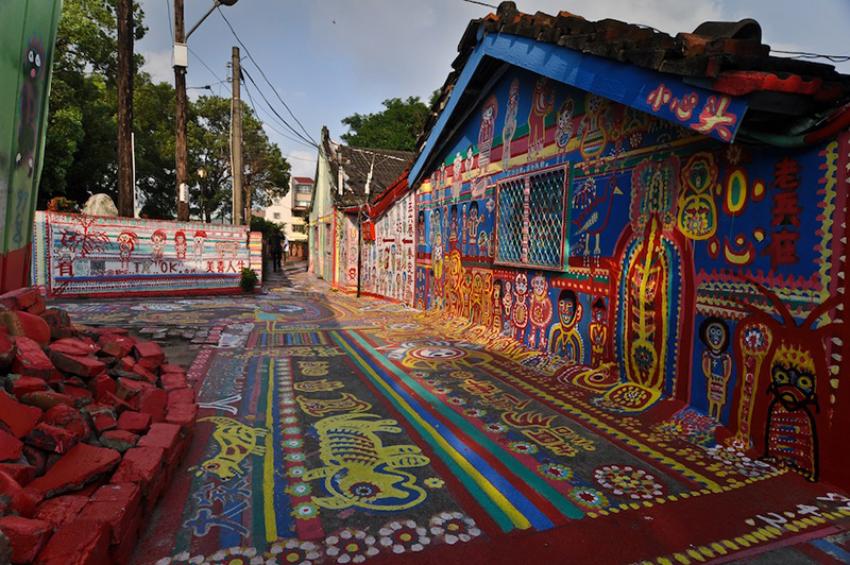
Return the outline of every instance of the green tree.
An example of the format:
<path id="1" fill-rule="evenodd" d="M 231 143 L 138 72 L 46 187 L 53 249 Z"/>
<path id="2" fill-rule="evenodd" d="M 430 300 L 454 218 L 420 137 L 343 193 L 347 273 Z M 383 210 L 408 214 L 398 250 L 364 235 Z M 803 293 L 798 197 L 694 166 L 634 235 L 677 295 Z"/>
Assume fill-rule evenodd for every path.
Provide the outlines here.
<path id="1" fill-rule="evenodd" d="M 362 114 L 356 113 L 343 119 L 342 123 L 348 127 L 349 131 L 341 136 L 346 143 L 353 147 L 414 151 L 416 141 L 423 128 L 430 109 L 422 101 L 419 97 L 409 97 L 405 100 L 396 97 L 383 101 L 384 111 L 368 114 Z"/>

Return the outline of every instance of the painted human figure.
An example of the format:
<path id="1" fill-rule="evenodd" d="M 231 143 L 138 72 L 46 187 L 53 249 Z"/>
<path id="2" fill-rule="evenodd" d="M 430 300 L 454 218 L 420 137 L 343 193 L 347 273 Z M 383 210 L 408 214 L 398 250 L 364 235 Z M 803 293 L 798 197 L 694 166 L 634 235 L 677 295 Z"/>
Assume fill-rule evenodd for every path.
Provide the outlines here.
<path id="1" fill-rule="evenodd" d="M 463 171 L 467 174 L 467 178 L 470 177 L 469 173 L 473 170 L 474 164 L 474 155 L 473 148 L 470 144 L 467 149 L 466 156 L 464 163 Z"/>
<path id="2" fill-rule="evenodd" d="M 467 204 L 465 203 L 461 205 L 461 219 L 459 229 L 460 227 L 460 247 L 464 256 L 468 255 L 467 254 L 467 230 L 466 232 L 467 224 Z"/>
<path id="3" fill-rule="evenodd" d="M 164 231 L 160 229 L 154 231 L 151 237 L 151 247 L 152 245 L 151 256 L 152 260 L 157 261 L 162 261 L 164 254 L 164 248 L 167 237 Z"/>
<path id="4" fill-rule="evenodd" d="M 609 333 L 607 315 L 607 306 L 603 297 L 598 297 L 592 305 L 591 316 L 591 321 L 589 325 L 589 337 L 591 349 L 591 366 L 595 368 L 600 366 L 607 361 L 608 335 Z"/>
<path id="5" fill-rule="evenodd" d="M 541 77 L 537 79 L 532 98 L 532 103 L 528 118 L 529 130 L 529 147 L 527 157 L 528 162 L 537 161 L 542 155 L 545 144 L 545 119 L 548 114 L 552 112 L 554 105 L 554 92 L 546 78 Z"/>
<path id="6" fill-rule="evenodd" d="M 700 338 L 706 349 L 702 355 L 702 370 L 706 380 L 708 405 L 708 415 L 719 421 L 727 399 L 727 387 L 732 371 L 732 356 L 727 352 L 729 341 L 729 330 L 725 321 L 716 317 L 709 317 L 703 321 L 700 327 Z"/>
<path id="7" fill-rule="evenodd" d="M 567 98 L 560 107 L 558 112 L 555 139 L 559 152 L 564 152 L 572 136 L 573 127 L 574 102 L 571 98 Z"/>
<path id="8" fill-rule="evenodd" d="M 482 112 L 478 138 L 478 167 L 480 176 L 486 174 L 490 161 L 490 155 L 494 136 L 495 124 L 498 111 L 498 101 L 495 95 L 491 95 L 484 104 Z"/>
<path id="9" fill-rule="evenodd" d="M 503 335 L 512 335 L 512 306 L 513 302 L 512 283 L 509 281 L 505 281 L 505 290 L 502 299 L 502 305 L 504 309 L 504 317 L 502 331 Z"/>
<path id="10" fill-rule="evenodd" d="M 583 362 L 584 356 L 583 340 L 578 330 L 578 324 L 582 316 L 582 307 L 577 298 L 575 292 L 569 289 L 565 289 L 559 294 L 558 303 L 558 309 L 559 323 L 554 325 L 550 332 L 550 351 L 566 359 L 579 363 Z"/>
<path id="11" fill-rule="evenodd" d="M 197 259 L 201 259 L 203 256 L 205 243 L 207 236 L 205 230 L 196 230 L 193 237 L 194 242 L 193 251 L 194 255 Z"/>
<path id="12" fill-rule="evenodd" d="M 468 217 L 466 222 L 465 229 L 468 243 L 467 256 L 478 256 L 478 228 L 482 221 L 483 221 L 479 214 L 479 206 L 477 201 L 472 201 L 470 204 Z"/>
<path id="13" fill-rule="evenodd" d="M 511 312 L 511 320 L 514 331 L 514 338 L 518 341 L 522 342 L 528 323 L 528 306 L 527 302 L 528 296 L 528 283 L 526 274 L 522 273 L 518 273 L 515 278 L 514 283 L 514 294 Z"/>
<path id="14" fill-rule="evenodd" d="M 453 161 L 452 176 L 452 198 L 456 202 L 460 195 L 463 181 L 462 176 L 463 158 L 460 152 L 457 152 Z"/>
<path id="15" fill-rule="evenodd" d="M 503 320 L 502 313 L 502 285 L 501 281 L 496 280 L 493 284 L 492 294 L 490 298 L 491 302 L 491 316 L 490 325 L 491 329 L 498 333 L 501 333 Z"/>
<path id="16" fill-rule="evenodd" d="M 467 319 L 471 319 L 471 309 L 473 285 L 473 277 L 470 271 L 465 271 L 461 277 L 460 293 L 461 307 L 461 316 Z"/>
<path id="17" fill-rule="evenodd" d="M 448 240 L 449 242 L 449 250 L 453 250 L 457 249 L 458 227 L 458 212 L 457 205 L 453 204 L 450 209 L 449 234 Z"/>
<path id="18" fill-rule="evenodd" d="M 529 318 L 531 325 L 531 331 L 529 337 L 529 345 L 532 349 L 537 348 L 545 352 L 546 348 L 546 330 L 552 319 L 553 313 L 552 304 L 548 295 L 548 283 L 545 277 L 541 274 L 537 274 L 532 278 L 531 283 L 532 291 Z"/>
<path id="19" fill-rule="evenodd" d="M 417 233 L 418 245 L 426 245 L 425 234 L 425 211 L 419 211 L 417 217 Z"/>
<path id="20" fill-rule="evenodd" d="M 18 130 L 16 162 L 16 167 L 25 166 L 28 177 L 32 177 L 34 173 L 36 147 L 38 143 L 38 122 L 39 112 L 42 104 L 41 99 L 45 90 L 43 77 L 45 66 L 45 58 L 44 47 L 38 39 L 32 39 L 27 48 L 23 66 L 24 79 L 21 83 L 20 104 L 20 116 Z"/>
<path id="21" fill-rule="evenodd" d="M 129 262 L 135 247 L 138 237 L 134 232 L 126 231 L 122 231 L 117 238 L 117 242 L 119 246 L 119 255 L 121 262 L 121 267 L 125 272 L 129 267 Z"/>
<path id="22" fill-rule="evenodd" d="M 512 82 L 509 89 L 508 103 L 502 133 L 502 166 L 503 170 L 509 168 L 511 155 L 511 143 L 517 128 L 517 118 L 519 99 L 519 91 L 520 87 L 519 80 L 515 78 Z"/>
<path id="23" fill-rule="evenodd" d="M 175 232 L 174 239 L 175 252 L 177 259 L 185 260 L 187 253 L 187 239 L 184 231 L 180 230 Z"/>

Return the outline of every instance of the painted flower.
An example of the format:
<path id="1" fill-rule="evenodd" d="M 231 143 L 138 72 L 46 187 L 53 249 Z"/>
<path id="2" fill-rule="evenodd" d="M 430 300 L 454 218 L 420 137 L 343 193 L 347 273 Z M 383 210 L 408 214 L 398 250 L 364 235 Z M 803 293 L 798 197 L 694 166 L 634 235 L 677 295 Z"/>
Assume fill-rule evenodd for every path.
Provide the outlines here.
<path id="1" fill-rule="evenodd" d="M 497 422 L 493 422 L 486 425 L 487 430 L 493 433 L 504 433 L 508 431 L 508 427 L 503 424 Z"/>
<path id="2" fill-rule="evenodd" d="M 367 534 L 365 531 L 355 529 L 345 528 L 336 535 L 329 536 L 325 539 L 326 549 L 326 554 L 331 557 L 336 559 L 336 562 L 341 564 L 354 563 L 362 563 L 369 557 L 373 556 L 379 553 L 379 549 L 375 546 L 375 537 Z"/>
<path id="3" fill-rule="evenodd" d="M 283 446 L 287 448 L 293 449 L 297 448 L 302 447 L 304 441 L 300 438 L 288 438 L 283 441 Z"/>
<path id="4" fill-rule="evenodd" d="M 291 478 L 299 478 L 303 476 L 306 471 L 305 466 L 297 466 L 289 467 L 286 472 L 287 476 Z"/>
<path id="5" fill-rule="evenodd" d="M 509 448 L 516 453 L 525 454 L 534 454 L 538 452 L 538 447 L 530 442 L 516 441 L 508 444 Z"/>
<path id="6" fill-rule="evenodd" d="M 475 537 L 479 536 L 482 532 L 477 527 L 473 519 L 458 512 L 444 512 L 432 517 L 430 521 L 430 532 L 433 536 L 442 537 L 445 543 L 452 545 L 459 541 L 466 542 Z"/>
<path id="7" fill-rule="evenodd" d="M 443 487 L 445 483 L 443 480 L 437 477 L 429 477 L 424 480 L 424 484 L 431 489 L 435 489 Z"/>
<path id="8" fill-rule="evenodd" d="M 295 451 L 294 452 L 286 453 L 284 456 L 284 460 L 292 462 L 303 462 L 306 457 L 304 453 L 300 451 Z"/>
<path id="9" fill-rule="evenodd" d="M 458 397 L 454 396 L 449 398 L 450 403 L 458 406 L 462 406 L 466 404 L 468 402 L 462 397 Z"/>
<path id="10" fill-rule="evenodd" d="M 415 371 L 410 374 L 415 378 L 420 378 L 418 379 L 428 378 L 429 374 L 425 372 L 421 371 Z"/>
<path id="11" fill-rule="evenodd" d="M 291 426 L 283 429 L 284 436 L 285 435 L 299 435 L 301 432 L 301 428 L 297 426 Z"/>
<path id="12" fill-rule="evenodd" d="M 433 390 L 435 393 L 440 394 L 447 394 L 452 391 L 451 390 L 450 388 L 441 385 L 439 386 L 435 386 Z"/>
<path id="13" fill-rule="evenodd" d="M 663 488 L 652 475 L 641 469 L 636 469 L 630 466 L 606 465 L 595 470 L 594 476 L 598 484 L 616 495 L 636 499 L 652 499 L 663 495 Z"/>
<path id="14" fill-rule="evenodd" d="M 713 459 L 722 463 L 726 467 L 731 467 L 740 474 L 749 478 L 756 478 L 764 475 L 774 470 L 772 466 L 762 461 L 754 460 L 747 456 L 741 451 L 732 446 L 725 447 L 721 445 L 717 445 L 711 448 L 706 448 L 707 454 Z"/>
<path id="15" fill-rule="evenodd" d="M 297 417 L 292 416 L 289 416 L 282 418 L 282 423 L 285 424 L 296 424 L 298 421 Z M 282 410 L 283 413 L 287 413 L 287 409 L 292 411 L 288 413 L 292 413 L 295 411 L 294 408 L 290 409 L 291 408 L 286 408 Z"/>
<path id="16" fill-rule="evenodd" d="M 413 520 L 407 520 L 402 522 L 395 521 L 387 524 L 381 528 L 378 532 L 380 536 L 379 541 L 380 545 L 386 548 L 390 548 L 393 553 L 397 554 L 420 551 L 431 542 L 426 528 L 418 526 Z"/>
<path id="17" fill-rule="evenodd" d="M 478 408 L 469 408 L 464 411 L 465 415 L 472 417 L 480 418 L 486 415 L 486 410 Z"/>
<path id="18" fill-rule="evenodd" d="M 577 487 L 568 492 L 568 498 L 584 509 L 590 510 L 605 509 L 610 503 L 602 493 L 595 489 L 587 487 Z"/>
<path id="19" fill-rule="evenodd" d="M 268 553 L 276 559 L 274 563 L 281 563 L 295 565 L 312 565 L 320 561 L 322 556 L 318 545 L 309 541 L 303 541 L 292 538 L 285 541 L 280 541 L 273 543 Z"/>
<path id="20" fill-rule="evenodd" d="M 650 349 L 645 346 L 638 346 L 634 352 L 634 360 L 639 370 L 644 371 L 650 371 L 654 363 L 655 355 Z"/>
<path id="21" fill-rule="evenodd" d="M 538 471 L 544 476 L 552 480 L 561 481 L 569 480 L 573 476 L 573 472 L 571 468 L 565 465 L 556 463 L 549 463 L 538 466 Z"/>
<path id="22" fill-rule="evenodd" d="M 253 547 L 230 547 L 232 548 L 222 549 L 212 554 L 202 561 L 195 561 L 204 565 L 211 564 L 244 565 L 272 565 L 276 562 L 273 557 L 267 558 L 262 555 L 258 555 L 257 549 Z"/>
<path id="23" fill-rule="evenodd" d="M 303 482 L 299 482 L 290 485 L 286 487 L 285 491 L 292 496 L 296 496 L 300 497 L 309 495 L 312 491 L 312 486 L 308 483 Z"/>
<path id="24" fill-rule="evenodd" d="M 296 519 L 305 520 L 316 518 L 318 516 L 319 510 L 317 506 L 311 503 L 305 503 L 307 502 L 295 505 L 291 513 Z"/>
<path id="25" fill-rule="evenodd" d="M 474 373 L 470 371 L 466 370 L 462 370 L 458 369 L 459 370 L 453 370 L 448 373 L 449 377 L 460 380 L 463 380 L 474 377 Z"/>

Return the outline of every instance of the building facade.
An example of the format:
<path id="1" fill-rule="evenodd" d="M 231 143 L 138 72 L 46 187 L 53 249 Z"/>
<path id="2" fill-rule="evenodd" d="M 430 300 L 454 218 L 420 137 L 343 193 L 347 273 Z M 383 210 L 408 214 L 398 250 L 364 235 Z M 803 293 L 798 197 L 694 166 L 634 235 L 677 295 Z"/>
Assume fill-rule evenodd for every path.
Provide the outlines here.
<path id="1" fill-rule="evenodd" d="M 291 177 L 289 191 L 286 196 L 273 199 L 272 204 L 264 210 L 263 217 L 268 221 L 284 225 L 284 233 L 289 244 L 289 256 L 295 258 L 305 258 L 307 254 L 307 213 L 313 188 L 313 180 L 307 177 Z"/>

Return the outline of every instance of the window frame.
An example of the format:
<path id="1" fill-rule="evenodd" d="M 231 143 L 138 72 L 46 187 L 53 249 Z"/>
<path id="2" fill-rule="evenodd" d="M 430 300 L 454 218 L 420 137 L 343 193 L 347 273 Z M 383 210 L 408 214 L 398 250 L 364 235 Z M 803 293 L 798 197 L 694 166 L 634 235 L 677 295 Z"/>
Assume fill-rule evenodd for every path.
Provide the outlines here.
<path id="1" fill-rule="evenodd" d="M 565 250 L 567 243 L 569 188 L 572 176 L 572 169 L 569 162 L 566 162 L 529 171 L 518 173 L 503 177 L 496 182 L 495 193 L 496 206 L 494 220 L 494 239 L 495 251 L 493 265 L 548 271 L 565 271 L 568 259 L 568 255 Z M 561 229 L 559 251 L 559 265 L 544 265 L 528 262 L 528 242 L 530 238 L 529 221 L 531 217 L 530 203 L 531 195 L 531 178 L 535 176 L 549 173 L 563 169 L 564 177 L 562 187 Z M 526 261 L 514 262 L 500 259 L 499 225 L 501 210 L 501 202 L 500 197 L 503 184 L 520 180 L 524 181 L 523 222 L 521 229 L 525 241 L 521 243 L 521 257 L 525 255 Z"/>

